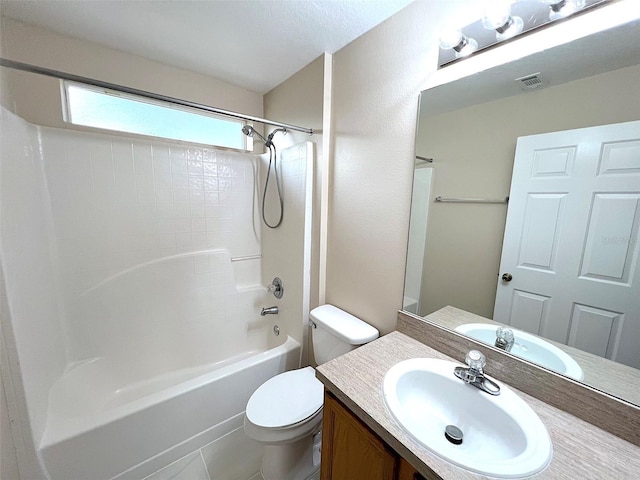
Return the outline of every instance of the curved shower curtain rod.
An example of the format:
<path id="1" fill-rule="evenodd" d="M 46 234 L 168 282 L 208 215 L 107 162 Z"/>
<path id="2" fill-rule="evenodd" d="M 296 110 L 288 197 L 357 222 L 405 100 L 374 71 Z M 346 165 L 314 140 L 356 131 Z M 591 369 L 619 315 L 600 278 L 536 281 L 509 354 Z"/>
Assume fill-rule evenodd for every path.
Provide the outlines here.
<path id="1" fill-rule="evenodd" d="M 312 129 L 273 121 L 266 119 L 243 114 L 189 101 L 128 87 L 63 72 L 3 58 L 0 57 L 0 66 L 47 76 L 113 90 L 121 92 L 192 108 L 220 115 L 283 128 L 289 130 L 302 132 L 311 135 L 314 133 Z"/>

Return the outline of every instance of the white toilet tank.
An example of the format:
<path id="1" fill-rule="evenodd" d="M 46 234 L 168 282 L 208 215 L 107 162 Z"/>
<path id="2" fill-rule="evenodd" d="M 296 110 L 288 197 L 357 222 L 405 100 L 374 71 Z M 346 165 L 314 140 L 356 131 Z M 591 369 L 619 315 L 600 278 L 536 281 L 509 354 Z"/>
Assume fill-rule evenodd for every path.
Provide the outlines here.
<path id="1" fill-rule="evenodd" d="M 310 313 L 310 317 L 315 327 L 312 331 L 312 337 L 315 361 L 319 365 L 324 363 L 375 339 L 379 337 L 379 331 L 375 328 L 356 317 L 332 305 L 326 304 L 313 309 Z"/>

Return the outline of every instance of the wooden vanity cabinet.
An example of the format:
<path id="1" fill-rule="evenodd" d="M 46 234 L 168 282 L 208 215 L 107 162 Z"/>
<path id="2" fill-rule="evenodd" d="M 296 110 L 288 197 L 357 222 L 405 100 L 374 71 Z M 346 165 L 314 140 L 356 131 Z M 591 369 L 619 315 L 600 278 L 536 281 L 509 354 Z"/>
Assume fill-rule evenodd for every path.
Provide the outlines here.
<path id="1" fill-rule="evenodd" d="M 331 394 L 325 391 L 324 409 L 323 414 L 321 471 L 320 480 L 443 480 L 436 475 L 425 477 L 415 470 L 407 461 L 403 459 Z"/>

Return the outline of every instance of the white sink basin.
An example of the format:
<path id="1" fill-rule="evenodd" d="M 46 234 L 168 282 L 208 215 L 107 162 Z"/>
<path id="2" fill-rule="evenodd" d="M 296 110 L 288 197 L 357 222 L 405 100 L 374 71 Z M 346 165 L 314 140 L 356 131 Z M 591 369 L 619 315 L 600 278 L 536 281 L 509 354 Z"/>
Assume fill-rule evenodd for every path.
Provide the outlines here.
<path id="1" fill-rule="evenodd" d="M 521 478 L 539 473 L 550 463 L 552 455 L 551 439 L 544 425 L 535 413 L 513 390 L 498 381 L 500 395 L 492 396 L 454 376 L 455 363 L 436 359 L 418 358 L 401 362 L 393 366 L 384 377 L 383 392 L 386 405 L 400 426 L 422 445 L 433 453 L 458 466 L 479 474 L 497 478 Z M 450 424 L 462 430 L 463 438 L 461 444 L 455 444 L 445 437 L 445 430 Z"/>
<path id="2" fill-rule="evenodd" d="M 564 351 L 539 337 L 519 330 L 512 329 L 515 337 L 515 342 L 510 352 L 520 357 L 550 369 L 556 372 L 578 380 L 583 380 L 583 371 L 576 361 Z M 455 330 L 490 345 L 494 345 L 496 338 L 496 331 L 499 326 L 483 323 L 470 323 L 457 326 Z"/>

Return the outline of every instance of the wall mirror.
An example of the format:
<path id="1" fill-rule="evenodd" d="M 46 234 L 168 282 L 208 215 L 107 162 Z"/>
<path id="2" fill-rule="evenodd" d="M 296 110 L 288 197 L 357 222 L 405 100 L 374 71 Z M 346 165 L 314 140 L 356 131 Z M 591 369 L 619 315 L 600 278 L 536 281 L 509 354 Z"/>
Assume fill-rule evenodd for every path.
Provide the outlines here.
<path id="1" fill-rule="evenodd" d="M 582 368 L 566 375 L 636 405 L 640 405 L 640 275 L 640 51 L 636 46 L 640 33 L 640 20 L 621 25 L 425 91 L 421 93 L 416 144 L 416 157 L 403 310 L 432 321 L 445 309 L 440 319 L 444 328 L 467 331 L 470 336 L 482 340 L 483 330 L 490 331 L 483 341 L 494 344 L 496 327 L 494 319 L 515 329 L 515 355 L 541 347 L 540 359 L 527 359 L 561 373 L 563 369 L 542 357 L 557 347 Z M 569 192 L 559 177 L 572 182 L 586 169 L 596 176 L 622 181 L 623 186 L 612 192 L 598 184 L 580 197 Z M 555 283 L 554 294 L 524 286 L 518 282 L 531 271 L 543 272 L 543 284 Z M 587 300 L 573 298 L 570 277 L 579 277 L 592 287 Z M 522 194 L 521 179 L 538 176 L 553 183 L 549 188 L 535 184 Z M 599 137 L 602 126 L 617 124 L 612 137 L 590 146 L 583 144 Z M 519 136 L 550 144 L 520 142 L 517 153 L 533 160 L 520 164 L 514 160 Z M 515 265 L 504 272 L 499 265 L 508 251 L 514 250 Z M 623 287 L 625 300 L 613 299 L 612 284 Z M 594 155 L 593 166 L 583 167 L 585 150 Z M 510 229 L 517 232 L 518 239 L 502 246 Z M 459 327 L 470 322 L 492 326 L 487 328 Z M 500 303 L 501 288 L 508 291 L 506 306 Z M 572 273 L 559 272 L 564 261 Z M 591 300 L 598 295 L 605 297 L 604 304 Z M 583 215 L 584 223 L 567 222 Z M 451 307 L 475 314 L 467 317 Z M 626 131 L 617 138 L 617 126 Z M 525 339 L 518 332 L 533 334 Z M 574 206 L 587 213 L 575 213 Z M 565 262 L 565 255 L 576 257 Z"/>

